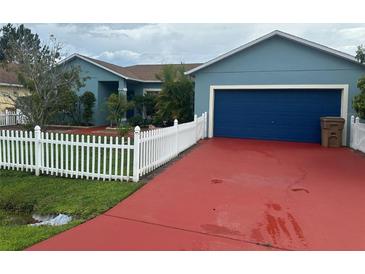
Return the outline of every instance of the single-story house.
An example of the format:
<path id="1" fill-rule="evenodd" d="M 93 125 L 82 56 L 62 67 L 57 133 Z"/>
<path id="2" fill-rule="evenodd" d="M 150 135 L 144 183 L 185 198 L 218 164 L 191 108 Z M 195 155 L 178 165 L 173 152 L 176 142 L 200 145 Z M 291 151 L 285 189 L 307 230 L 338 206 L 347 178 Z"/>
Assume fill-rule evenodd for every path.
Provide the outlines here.
<path id="1" fill-rule="evenodd" d="M 209 61 L 186 72 L 195 78 L 195 113 L 199 115 L 204 112 L 208 112 L 209 122 L 208 135 L 211 136 L 311 142 L 320 142 L 320 116 L 342 116 L 345 120 L 345 129 L 343 135 L 343 144 L 349 143 L 349 123 L 351 115 L 355 114 L 352 105 L 352 98 L 359 93 L 357 82 L 360 77 L 365 75 L 365 66 L 359 63 L 353 56 L 301 38 L 279 31 L 275 31 Z"/>
<path id="2" fill-rule="evenodd" d="M 96 102 L 94 110 L 94 116 L 93 121 L 95 125 L 103 125 L 108 124 L 106 102 L 108 97 L 113 93 L 118 93 L 126 95 L 128 100 L 132 100 L 134 96 L 142 95 L 149 92 L 159 92 L 161 89 L 161 81 L 156 78 L 156 74 L 160 74 L 162 69 L 165 64 L 154 64 L 129 66 L 123 67 L 99 60 L 78 54 L 74 54 L 62 60 L 62 63 L 68 64 L 74 66 L 79 66 L 81 71 L 81 77 L 88 77 L 85 82 L 85 86 L 79 90 L 79 95 L 83 94 L 85 91 L 89 91 L 93 92 L 96 98 Z M 201 64 L 184 64 L 185 69 L 188 70 L 193 69 Z M 127 117 L 130 117 L 134 115 L 134 110 L 127 112 Z"/>
<path id="3" fill-rule="evenodd" d="M 4 113 L 6 109 L 10 110 L 14 110 L 15 108 L 15 104 L 16 98 L 20 96 L 24 96 L 28 94 L 28 91 L 18 82 L 16 73 L 14 71 L 8 70 L 3 69 L 5 68 L 0 67 L 0 113 Z"/>

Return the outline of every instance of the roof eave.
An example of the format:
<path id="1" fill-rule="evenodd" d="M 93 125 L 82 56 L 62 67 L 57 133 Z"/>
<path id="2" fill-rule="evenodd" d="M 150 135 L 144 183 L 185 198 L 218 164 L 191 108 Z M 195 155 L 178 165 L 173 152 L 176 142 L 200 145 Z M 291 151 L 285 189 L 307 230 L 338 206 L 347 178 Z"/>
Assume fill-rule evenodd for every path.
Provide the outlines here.
<path id="1" fill-rule="evenodd" d="M 89 63 L 94 65 L 118 76 L 125 79 L 126 80 L 130 80 L 139 82 L 150 83 L 159 83 L 162 81 L 156 80 L 144 80 L 126 76 L 110 69 L 97 63 L 92 61 L 85 57 L 76 53 L 75 53 L 60 61 L 59 64 L 65 63 L 73 59 L 74 58 L 78 58 Z"/>

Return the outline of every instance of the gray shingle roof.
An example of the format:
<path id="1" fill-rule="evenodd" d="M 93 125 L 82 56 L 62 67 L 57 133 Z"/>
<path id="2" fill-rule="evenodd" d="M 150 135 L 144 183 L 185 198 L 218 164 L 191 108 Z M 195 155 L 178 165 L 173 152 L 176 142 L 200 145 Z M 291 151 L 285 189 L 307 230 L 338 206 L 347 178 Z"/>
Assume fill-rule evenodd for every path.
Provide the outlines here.
<path id="1" fill-rule="evenodd" d="M 156 78 L 156 74 L 159 74 L 164 66 L 169 64 L 146 64 L 136 65 L 124 67 L 113 64 L 93 58 L 78 54 L 74 54 L 60 62 L 66 62 L 76 57 L 77 57 L 90 62 L 108 70 L 114 73 L 127 79 L 146 82 L 161 82 Z M 192 63 L 188 64 L 183 64 L 186 71 L 193 69 L 202 64 L 198 63 Z"/>
<path id="2" fill-rule="evenodd" d="M 0 84 L 7 84 L 14 85 L 18 85 L 19 83 L 17 79 L 17 76 L 15 72 L 10 70 L 7 70 L 0 66 Z"/>

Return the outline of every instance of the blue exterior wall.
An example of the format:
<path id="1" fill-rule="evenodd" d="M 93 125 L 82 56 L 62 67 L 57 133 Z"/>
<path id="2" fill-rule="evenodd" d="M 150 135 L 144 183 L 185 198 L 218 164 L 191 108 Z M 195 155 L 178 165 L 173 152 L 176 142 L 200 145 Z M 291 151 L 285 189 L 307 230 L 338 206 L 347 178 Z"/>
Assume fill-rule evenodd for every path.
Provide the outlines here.
<path id="1" fill-rule="evenodd" d="M 90 91 L 94 93 L 96 100 L 94 111 L 93 123 L 96 125 L 108 125 L 106 102 L 107 98 L 113 93 L 119 92 L 126 95 L 126 90 L 134 90 L 136 95 L 142 95 L 145 88 L 161 88 L 161 83 L 149 83 L 134 81 L 128 81 L 123 78 L 79 58 L 75 58 L 69 61 L 69 65 L 74 66 L 79 66 L 81 70 L 80 77 L 89 77 L 85 82 L 85 86 L 78 91 L 78 96 L 82 95 L 86 91 Z"/>
<path id="2" fill-rule="evenodd" d="M 152 83 L 141 82 L 131 81 L 127 81 L 127 86 L 128 92 L 134 91 L 134 95 L 132 96 L 142 96 L 143 94 L 143 90 L 146 89 L 161 89 L 161 83 L 157 83 L 151 82 Z M 135 109 L 130 111 L 129 110 L 129 115 L 139 115 Z"/>
<path id="3" fill-rule="evenodd" d="M 128 80 L 127 87 L 128 85 L 128 90 L 134 90 L 135 94 L 135 96 L 138 96 L 143 95 L 143 90 L 146 89 L 161 89 L 161 83 L 156 83 L 150 82 L 152 83 L 138 82 L 129 82 Z"/>
<path id="4" fill-rule="evenodd" d="M 127 87 L 125 79 L 87 62 L 79 58 L 75 58 L 68 63 L 73 66 L 79 66 L 81 70 L 80 77 L 89 77 L 85 82 L 85 86 L 81 88 L 78 93 L 79 96 L 83 94 L 86 91 L 90 91 L 94 93 L 96 100 L 94 111 L 93 124 L 98 125 L 108 124 L 106 117 L 107 115 L 105 109 L 105 99 L 112 93 Z M 112 81 L 116 82 L 118 86 L 117 90 L 107 90 L 107 85 L 101 84 L 100 85 L 100 81 Z"/>
<path id="5" fill-rule="evenodd" d="M 353 63 L 332 55 L 278 36 L 273 37 L 253 46 L 224 59 L 195 73 L 195 113 L 199 115 L 205 111 L 209 112 L 209 91 L 211 85 L 263 85 L 308 84 L 349 84 L 348 121 L 354 113 L 352 106 L 352 99 L 359 91 L 356 86 L 359 78 L 365 74 L 365 66 Z"/>
<path id="6" fill-rule="evenodd" d="M 108 124 L 109 122 L 107 119 L 108 114 L 107 103 L 106 105 L 109 96 L 114 93 L 118 95 L 118 82 L 116 81 L 98 81 L 98 97 L 97 95 L 98 100 L 96 106 L 97 106 L 97 110 L 98 112 L 96 117 L 97 119 L 97 124 Z"/>

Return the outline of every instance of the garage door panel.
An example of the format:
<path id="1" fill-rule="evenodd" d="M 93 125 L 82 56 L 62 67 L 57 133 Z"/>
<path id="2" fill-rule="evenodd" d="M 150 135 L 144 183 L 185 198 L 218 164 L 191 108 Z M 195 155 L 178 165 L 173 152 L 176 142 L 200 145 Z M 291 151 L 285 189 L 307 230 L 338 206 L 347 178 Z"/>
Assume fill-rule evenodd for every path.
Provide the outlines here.
<path id="1" fill-rule="evenodd" d="M 293 90 L 244 90 L 240 91 L 234 90 L 215 91 L 214 124 L 214 136 L 278 140 L 312 142 L 320 142 L 320 125 L 319 118 L 323 116 L 340 116 L 341 102 L 341 90 Z"/>

